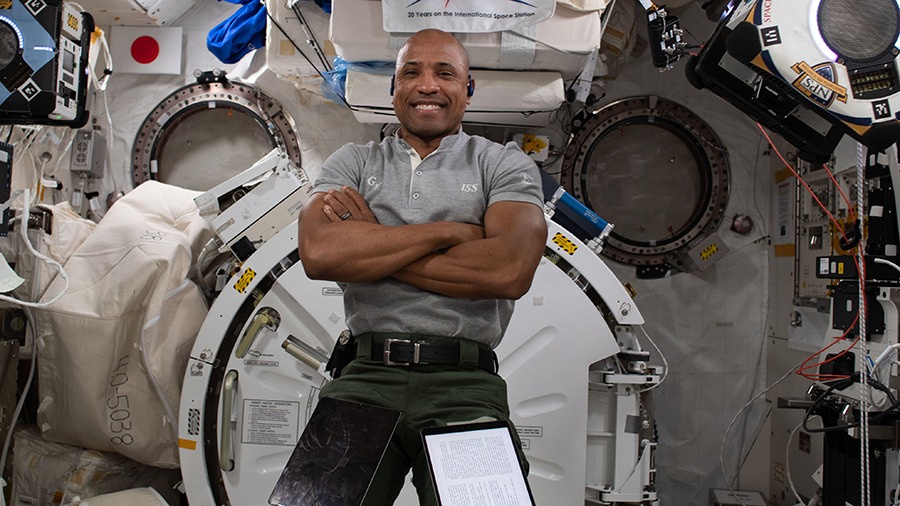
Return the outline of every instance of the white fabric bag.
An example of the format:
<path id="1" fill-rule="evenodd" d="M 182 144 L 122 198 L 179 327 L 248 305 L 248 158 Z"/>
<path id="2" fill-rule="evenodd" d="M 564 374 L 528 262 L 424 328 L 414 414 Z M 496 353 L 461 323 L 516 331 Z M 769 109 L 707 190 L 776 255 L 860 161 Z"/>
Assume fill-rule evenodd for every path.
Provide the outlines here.
<path id="1" fill-rule="evenodd" d="M 602 14 L 612 0 L 557 0 L 558 4 L 577 11 L 596 11 L 600 14 Z M 627 0 L 631 6 L 633 0 Z"/>
<path id="2" fill-rule="evenodd" d="M 37 206 L 44 213 L 50 224 L 50 235 L 38 228 L 33 228 L 28 231 L 30 242 L 37 251 L 63 264 L 80 244 L 96 229 L 96 223 L 82 218 L 71 209 L 66 201 L 55 205 L 47 205 L 41 204 Z M 14 291 L 14 296 L 29 302 L 37 302 L 58 273 L 54 268 L 36 257 L 26 248 L 19 233 L 10 233 L 8 240 L 0 242 L 0 251 L 11 266 L 15 264 L 15 272 L 26 281 Z M 32 211 L 31 216 L 37 217 L 39 213 Z M 9 306 L 4 302 L 4 308 Z"/>
<path id="3" fill-rule="evenodd" d="M 117 454 L 86 450 L 68 445 L 44 441 L 36 427 L 17 430 L 14 435 L 13 474 L 10 506 L 53 506 L 68 502 L 76 496 L 89 497 L 131 488 L 136 476 L 145 466 Z"/>
<path id="4" fill-rule="evenodd" d="M 125 505 L 132 506 L 170 506 L 153 488 L 138 488 L 90 498 L 83 500 L 75 500 L 71 506 L 121 506 Z"/>
<path id="5" fill-rule="evenodd" d="M 201 248 L 213 236 L 209 224 L 201 218 L 192 199 L 201 193 L 148 181 L 119 200 L 63 265 L 70 278 L 69 292 L 51 307 L 37 311 L 38 352 L 41 400 L 37 420 L 46 440 L 120 453 L 136 461 L 158 467 L 173 468 L 179 466 L 176 423 L 184 371 L 193 342 L 208 309 L 199 288 L 187 278 Z M 57 277 L 42 298 L 48 301 L 62 290 L 63 281 Z"/>

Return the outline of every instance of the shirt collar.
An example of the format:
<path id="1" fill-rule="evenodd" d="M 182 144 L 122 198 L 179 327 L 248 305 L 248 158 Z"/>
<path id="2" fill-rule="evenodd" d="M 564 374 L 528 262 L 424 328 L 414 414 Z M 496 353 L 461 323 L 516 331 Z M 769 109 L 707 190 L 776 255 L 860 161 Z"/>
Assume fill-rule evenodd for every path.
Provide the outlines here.
<path id="1" fill-rule="evenodd" d="M 457 133 L 446 136 L 442 138 L 439 147 L 434 151 L 425 157 L 426 158 L 446 149 L 451 149 L 460 142 L 464 142 L 469 136 L 464 132 L 461 125 L 459 130 Z M 410 145 L 399 136 L 400 130 L 399 128 L 392 136 L 397 140 L 406 152 L 415 151 Z"/>

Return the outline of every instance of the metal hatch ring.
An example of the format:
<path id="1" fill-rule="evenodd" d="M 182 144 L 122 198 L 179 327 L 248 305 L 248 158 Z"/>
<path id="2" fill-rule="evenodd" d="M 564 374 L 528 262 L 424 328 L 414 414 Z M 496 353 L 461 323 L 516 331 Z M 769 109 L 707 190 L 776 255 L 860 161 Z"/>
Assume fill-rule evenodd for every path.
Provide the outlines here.
<path id="1" fill-rule="evenodd" d="M 197 83 L 180 88 L 164 99 L 154 108 L 139 127 L 132 149 L 132 175 L 134 187 L 148 180 L 160 180 L 159 174 L 163 169 L 157 165 L 167 141 L 179 124 L 194 114 L 214 108 L 228 108 L 248 116 L 262 127 L 272 143 L 272 148 L 281 147 L 290 156 L 293 163 L 300 167 L 300 147 L 294 121 L 278 102 L 261 91 L 256 86 L 223 80 L 224 82 Z"/>
<path id="2" fill-rule="evenodd" d="M 589 187 L 600 175 L 593 173 L 607 162 L 607 152 L 596 151 L 602 142 L 607 149 L 620 143 L 609 134 L 620 132 L 624 138 L 628 129 L 643 129 L 643 136 L 657 132 L 669 142 L 678 141 L 684 146 L 676 146 L 696 167 L 696 173 L 690 175 L 699 182 L 693 190 L 697 197 L 696 202 L 685 202 L 683 218 L 657 237 L 629 237 L 627 228 L 616 227 L 602 253 L 617 261 L 633 265 L 669 269 L 677 263 L 676 251 L 689 245 L 693 239 L 705 237 L 714 231 L 723 218 L 728 196 L 729 174 L 726 150 L 710 127 L 692 112 L 679 104 L 654 96 L 639 96 L 625 99 L 609 104 L 588 117 L 574 136 L 565 154 L 560 181 L 566 190 L 609 222 L 615 224 L 639 216 L 645 220 L 647 213 L 639 206 L 633 209 L 622 206 L 600 210 L 594 206 L 610 205 L 606 202 L 591 202 L 591 191 L 597 201 L 607 200 L 597 197 L 609 181 Z M 618 165 L 620 171 L 614 176 L 627 180 L 636 193 L 648 193 L 651 181 L 640 178 L 649 172 L 662 170 L 656 159 L 642 165 L 642 153 Z M 693 171 L 688 163 L 681 166 L 679 170 Z M 670 190 L 662 188 L 666 198 L 673 198 Z"/>

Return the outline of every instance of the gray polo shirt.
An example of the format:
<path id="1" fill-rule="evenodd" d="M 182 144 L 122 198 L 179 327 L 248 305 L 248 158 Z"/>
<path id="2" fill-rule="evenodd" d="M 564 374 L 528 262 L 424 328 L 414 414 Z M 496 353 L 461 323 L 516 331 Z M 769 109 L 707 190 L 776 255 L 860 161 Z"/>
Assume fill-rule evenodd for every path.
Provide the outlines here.
<path id="1" fill-rule="evenodd" d="M 491 204 L 501 201 L 517 201 L 542 206 L 541 180 L 535 163 L 512 142 L 504 146 L 477 136 L 470 136 L 461 132 L 443 139 L 439 148 L 422 160 L 404 140 L 392 136 L 379 143 L 371 142 L 365 145 L 346 144 L 326 160 L 315 183 L 315 192 L 321 192 L 347 185 L 360 192 L 381 224 L 391 226 L 447 221 L 484 225 L 484 213 Z M 513 311 L 514 302 L 510 300 L 478 300 L 449 297 L 423 290 L 390 277 L 372 282 L 360 283 L 342 283 L 347 324 L 354 334 L 369 332 L 405 332 L 468 338 L 495 347 L 501 340 Z"/>

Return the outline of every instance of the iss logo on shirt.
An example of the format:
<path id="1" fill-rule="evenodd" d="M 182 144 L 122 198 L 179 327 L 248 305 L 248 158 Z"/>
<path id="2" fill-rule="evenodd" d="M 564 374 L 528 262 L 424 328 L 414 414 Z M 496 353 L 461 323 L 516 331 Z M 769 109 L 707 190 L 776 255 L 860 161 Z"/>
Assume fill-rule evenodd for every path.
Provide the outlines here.
<path id="1" fill-rule="evenodd" d="M 478 190 L 478 184 L 463 184 L 461 190 L 461 191 L 471 193 L 477 192 Z"/>

